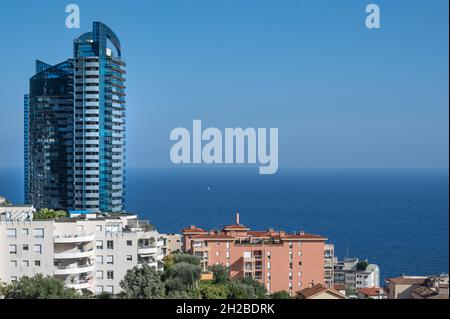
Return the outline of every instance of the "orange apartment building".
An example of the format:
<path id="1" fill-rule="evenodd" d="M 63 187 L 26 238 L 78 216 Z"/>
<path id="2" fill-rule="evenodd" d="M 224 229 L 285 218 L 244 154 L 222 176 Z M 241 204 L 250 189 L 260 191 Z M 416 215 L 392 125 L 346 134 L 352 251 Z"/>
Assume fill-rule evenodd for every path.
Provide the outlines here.
<path id="1" fill-rule="evenodd" d="M 324 284 L 324 250 L 326 238 L 317 235 L 307 234 L 303 232 L 295 233 L 287 233 L 270 229 L 266 231 L 253 231 L 240 223 L 239 214 L 236 214 L 236 224 L 224 227 L 221 231 L 209 231 L 193 226 L 183 229 L 183 242 L 185 252 L 201 257 L 201 264 L 204 271 L 210 266 L 217 264 L 225 265 L 229 269 L 231 279 L 243 277 L 252 277 L 261 282 L 267 289 L 269 293 L 285 290 L 293 295 L 298 291 L 315 284 Z"/>

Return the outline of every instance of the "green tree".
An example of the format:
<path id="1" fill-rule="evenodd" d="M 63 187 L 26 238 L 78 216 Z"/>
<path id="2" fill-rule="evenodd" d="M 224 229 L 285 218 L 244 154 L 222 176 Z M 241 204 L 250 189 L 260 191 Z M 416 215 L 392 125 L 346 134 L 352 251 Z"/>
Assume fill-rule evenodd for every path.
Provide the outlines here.
<path id="1" fill-rule="evenodd" d="M 0 282 L 0 297 L 4 297 L 6 295 L 9 288 L 9 286 L 5 283 L 1 281 Z"/>
<path id="2" fill-rule="evenodd" d="M 155 269 L 144 264 L 141 268 L 137 267 L 127 271 L 127 273 L 121 282 L 120 281 L 120 286 L 123 290 L 123 297 L 131 299 L 159 299 L 164 297 L 165 292 L 164 288 L 164 284 L 162 283 L 160 273 L 155 270 Z"/>
<path id="3" fill-rule="evenodd" d="M 229 289 L 227 284 L 217 284 L 213 282 L 203 281 L 201 281 L 198 286 L 198 293 L 201 299 L 226 299 L 229 294 Z"/>
<path id="4" fill-rule="evenodd" d="M 242 278 L 238 280 L 245 284 L 251 286 L 254 290 L 255 294 L 259 299 L 263 299 L 267 298 L 267 291 L 265 287 L 258 281 L 250 277 L 245 277 L 247 278 Z"/>
<path id="5" fill-rule="evenodd" d="M 264 286 L 254 279 L 250 277 L 246 278 L 242 278 L 235 280 L 230 281 L 229 285 L 229 290 L 228 299 L 267 299 L 267 292 Z"/>
<path id="6" fill-rule="evenodd" d="M 197 266 L 201 265 L 200 264 L 200 258 L 196 256 L 188 254 L 174 254 L 173 257 L 174 264 L 183 263 L 187 263 Z"/>
<path id="7" fill-rule="evenodd" d="M 46 208 L 42 208 L 44 209 L 41 209 L 33 215 L 34 220 L 49 220 L 67 217 L 67 213 L 64 211 L 55 211 L 51 209 Z"/>
<path id="8" fill-rule="evenodd" d="M 253 287 L 246 284 L 241 281 L 237 280 L 238 281 L 231 281 L 228 285 L 228 294 L 227 299 L 258 299 L 254 289 Z"/>
<path id="9" fill-rule="evenodd" d="M 213 276 L 213 282 L 216 284 L 224 284 L 228 282 L 229 280 L 229 270 L 223 265 L 214 265 L 209 268 L 211 272 L 212 270 Z"/>
<path id="10" fill-rule="evenodd" d="M 365 271 L 368 266 L 369 265 L 367 260 L 363 261 L 359 261 L 356 266 L 357 270 L 360 271 Z"/>
<path id="11" fill-rule="evenodd" d="M 165 272 L 164 276 L 165 280 L 165 286 L 168 293 L 176 291 L 180 292 L 183 291 L 187 291 L 194 288 L 196 284 L 200 278 L 201 274 L 201 268 L 197 265 L 186 262 L 175 263 L 175 264 Z"/>
<path id="12" fill-rule="evenodd" d="M 8 299 L 76 299 L 83 297 L 73 289 L 66 288 L 63 282 L 50 276 L 44 277 L 41 273 L 33 277 L 23 277 L 9 285 L 6 291 L 5 298 Z"/>
<path id="13" fill-rule="evenodd" d="M 278 291 L 273 293 L 268 297 L 271 299 L 293 299 L 287 291 Z"/>

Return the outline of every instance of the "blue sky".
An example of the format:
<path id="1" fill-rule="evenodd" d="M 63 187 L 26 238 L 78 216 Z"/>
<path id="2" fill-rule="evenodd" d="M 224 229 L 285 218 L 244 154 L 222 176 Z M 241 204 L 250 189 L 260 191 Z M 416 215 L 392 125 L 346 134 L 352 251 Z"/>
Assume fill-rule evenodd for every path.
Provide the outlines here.
<path id="1" fill-rule="evenodd" d="M 72 2 L 43 0 L 37 1 L 9 1 L 1 3 L 0 26 L 2 73 L 0 80 L 0 167 L 23 166 L 23 94 L 27 92 L 28 80 L 33 74 L 35 58 L 54 64 L 72 56 L 72 40 L 81 33 L 90 30 L 93 21 L 98 20 L 108 24 L 121 38 L 124 57 L 128 64 L 127 85 L 127 167 L 148 167 L 171 166 L 169 131 L 178 126 L 191 128 L 193 119 L 201 119 L 205 126 L 224 127 L 278 127 L 280 143 L 279 159 L 281 167 L 391 167 L 448 168 L 448 68 L 448 0 L 371 1 L 380 5 L 382 29 L 378 30 L 365 29 L 365 6 L 372 2 L 355 0 L 329 1 L 200 0 L 192 1 L 73 1 L 81 7 L 81 30 L 65 29 L 65 6 Z"/>

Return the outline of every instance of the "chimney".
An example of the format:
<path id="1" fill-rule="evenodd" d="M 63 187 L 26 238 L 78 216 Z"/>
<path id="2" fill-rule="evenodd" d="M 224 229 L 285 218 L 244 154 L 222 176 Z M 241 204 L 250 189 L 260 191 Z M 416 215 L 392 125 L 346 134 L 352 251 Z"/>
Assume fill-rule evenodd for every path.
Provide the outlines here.
<path id="1" fill-rule="evenodd" d="M 236 225 L 240 225 L 240 217 L 239 212 L 236 212 Z"/>

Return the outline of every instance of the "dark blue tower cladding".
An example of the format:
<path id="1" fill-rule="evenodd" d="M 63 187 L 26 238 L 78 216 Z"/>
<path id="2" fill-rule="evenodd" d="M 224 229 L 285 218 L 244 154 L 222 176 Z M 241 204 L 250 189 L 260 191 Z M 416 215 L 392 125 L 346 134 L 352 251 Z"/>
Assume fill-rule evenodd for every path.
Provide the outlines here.
<path id="1" fill-rule="evenodd" d="M 24 203 L 28 204 L 30 203 L 29 194 L 29 95 L 27 94 L 25 95 L 24 96 Z"/>
<path id="2" fill-rule="evenodd" d="M 70 209 L 73 204 L 72 198 L 73 186 L 73 175 L 72 171 L 73 159 L 73 60 L 68 60 L 64 62 L 54 66 L 38 61 L 36 63 L 36 73 L 30 80 L 30 90 L 29 95 L 25 97 L 25 163 L 26 201 L 32 204 L 37 208 Z"/>
<path id="3" fill-rule="evenodd" d="M 74 172 L 74 209 L 109 212 L 124 211 L 125 137 L 125 64 L 121 59 L 121 47 L 119 39 L 109 27 L 96 21 L 93 25 L 93 31 L 81 35 L 74 43 L 75 73 L 75 142 L 74 157 L 75 161 Z"/>

